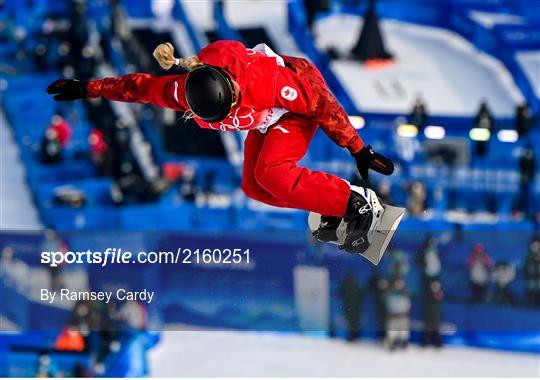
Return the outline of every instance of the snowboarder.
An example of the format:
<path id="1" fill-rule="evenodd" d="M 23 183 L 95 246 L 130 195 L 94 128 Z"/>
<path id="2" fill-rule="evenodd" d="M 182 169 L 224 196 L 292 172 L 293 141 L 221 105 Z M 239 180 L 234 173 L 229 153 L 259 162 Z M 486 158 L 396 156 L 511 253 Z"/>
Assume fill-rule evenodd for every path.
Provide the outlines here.
<path id="1" fill-rule="evenodd" d="M 236 41 L 222 40 L 207 45 L 195 56 L 183 59 L 174 57 L 174 49 L 171 43 L 159 44 L 153 54 L 162 68 L 169 69 L 175 65 L 188 69 L 188 73 L 157 77 L 146 73 L 135 73 L 114 78 L 86 81 L 61 79 L 54 82 L 46 89 L 58 102 L 87 98 L 103 97 L 110 100 L 139 103 L 150 103 L 184 112 L 186 117 L 192 117 L 200 127 L 224 131 L 249 130 L 245 143 L 242 189 L 249 197 L 270 205 L 306 210 L 323 215 L 321 226 L 314 234 L 320 241 L 327 241 L 343 218 L 347 221 L 347 238 L 341 248 L 359 251 L 354 244 L 360 238 L 367 239 L 368 227 L 372 225 L 373 213 L 368 191 L 358 191 L 351 188 L 348 182 L 334 175 L 301 167 L 296 164 L 305 154 L 318 126 L 338 145 L 349 150 L 363 178 L 367 180 L 369 168 L 387 176 L 393 173 L 393 162 L 365 144 L 350 122 L 348 116 L 328 89 L 321 74 L 314 65 L 305 59 L 278 55 L 263 43 L 251 49 Z"/>

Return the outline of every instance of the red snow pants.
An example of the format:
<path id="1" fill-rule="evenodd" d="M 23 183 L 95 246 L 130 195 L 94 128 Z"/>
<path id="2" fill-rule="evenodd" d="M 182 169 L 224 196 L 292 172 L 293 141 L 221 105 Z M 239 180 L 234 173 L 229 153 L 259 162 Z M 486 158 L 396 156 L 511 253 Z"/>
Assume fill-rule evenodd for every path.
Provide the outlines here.
<path id="1" fill-rule="evenodd" d="M 285 115 L 265 133 L 255 130 L 250 130 L 245 141 L 242 186 L 243 191 L 249 197 L 272 206 L 300 209 L 315 212 L 325 216 L 344 216 L 350 194 L 350 186 L 346 181 L 336 176 L 319 171 L 314 171 L 297 165 L 298 161 L 304 156 L 313 137 L 318 127 L 313 125 L 309 119 L 295 115 Z"/>

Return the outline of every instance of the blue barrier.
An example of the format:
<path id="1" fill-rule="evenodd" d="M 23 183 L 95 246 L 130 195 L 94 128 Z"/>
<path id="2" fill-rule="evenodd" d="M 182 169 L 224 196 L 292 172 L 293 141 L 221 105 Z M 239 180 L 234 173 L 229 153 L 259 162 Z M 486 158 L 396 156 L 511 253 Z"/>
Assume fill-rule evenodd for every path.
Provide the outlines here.
<path id="1" fill-rule="evenodd" d="M 90 373 L 94 362 L 89 352 L 63 352 L 54 350 L 53 346 L 57 332 L 26 332 L 7 335 L 0 334 L 0 377 L 35 377 L 38 370 L 39 357 L 44 353 L 50 358 L 49 374 L 55 377 L 74 377 L 76 366 L 80 365 Z M 123 332 L 120 337 L 120 351 L 109 354 L 104 363 L 105 372 L 99 376 L 106 377 L 143 377 L 149 375 L 146 352 L 159 341 L 158 333 L 138 332 Z"/>
<path id="2" fill-rule="evenodd" d="M 296 265 L 313 265 L 328 268 L 330 282 L 332 320 L 340 320 L 341 302 L 337 289 L 347 274 L 353 272 L 365 288 L 373 275 L 386 276 L 391 266 L 393 253 L 389 253 L 378 268 L 355 256 L 338 254 L 336 248 L 330 245 L 313 245 L 307 233 L 294 231 L 284 232 L 209 231 L 183 232 L 93 232 L 87 231 L 64 235 L 72 250 L 103 250 L 113 247 L 134 252 L 180 252 L 180 259 L 177 263 L 160 264 L 141 264 L 87 265 L 91 288 L 95 290 L 113 290 L 120 287 L 134 290 L 149 289 L 156 292 L 155 301 L 147 307 L 151 316 L 166 323 L 182 323 L 222 328 L 255 329 L 278 331 L 297 331 L 299 327 L 295 308 L 293 272 Z M 420 225 L 411 218 L 412 225 L 406 219 L 395 236 L 393 247 L 405 252 L 411 265 L 407 280 L 413 303 L 412 320 L 422 320 L 422 288 L 419 269 L 413 264 L 424 240 L 431 235 L 441 236 L 440 253 L 443 270 L 441 279 L 447 299 L 443 304 L 443 322 L 455 327 L 455 331 L 448 337 L 449 341 L 460 339 L 475 345 L 488 346 L 491 338 L 494 347 L 528 351 L 535 349 L 534 343 L 540 327 L 537 310 L 523 305 L 524 283 L 521 275 L 528 241 L 534 234 L 532 225 L 519 225 L 499 231 L 492 229 L 464 229 L 452 232 L 449 225 L 428 223 Z M 498 305 L 488 304 L 468 305 L 468 271 L 466 260 L 473 246 L 482 241 L 495 262 L 506 260 L 517 267 L 518 279 L 509 287 L 519 305 Z M 13 290 L 0 286 L 2 297 L 13 301 L 3 305 L 2 314 L 10 316 L 15 323 L 27 329 L 51 330 L 60 326 L 68 317 L 67 312 L 54 307 L 27 301 L 21 294 L 9 295 Z M 242 254 L 249 249 L 250 261 L 237 266 L 204 264 L 197 250 L 223 248 L 238 248 Z M 364 300 L 363 327 L 367 334 L 378 330 L 374 299 L 369 296 Z M 522 337 L 511 344 L 505 337 L 513 335 Z M 344 326 L 332 326 L 337 331 Z"/>
<path id="3" fill-rule="evenodd" d="M 501 36 L 500 29 L 496 28 L 491 31 L 486 29 L 472 20 L 458 4 L 454 5 L 452 4 L 445 10 L 451 16 L 447 18 L 447 25 L 450 29 L 455 31 L 473 43 L 479 49 L 488 53 L 499 59 L 507 68 L 510 72 L 517 86 L 521 91 L 527 100 L 532 110 L 536 113 L 540 111 L 540 100 L 537 96 L 532 84 L 528 79 L 522 68 L 517 61 L 515 56 L 516 52 Z"/>

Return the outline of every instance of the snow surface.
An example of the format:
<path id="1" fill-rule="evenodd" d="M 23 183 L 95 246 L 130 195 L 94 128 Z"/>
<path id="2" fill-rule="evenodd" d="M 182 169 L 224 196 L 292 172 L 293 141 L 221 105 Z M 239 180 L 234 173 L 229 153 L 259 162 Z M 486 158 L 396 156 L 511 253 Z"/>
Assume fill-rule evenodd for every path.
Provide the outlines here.
<path id="1" fill-rule="evenodd" d="M 289 32 L 287 18 L 288 8 L 287 1 L 265 0 L 260 1 L 249 2 L 233 1 L 227 2 L 225 9 L 225 14 L 230 26 L 236 29 L 263 26 L 278 50 L 281 54 L 302 57 L 306 57 L 298 47 L 295 41 Z"/>
<path id="2" fill-rule="evenodd" d="M 468 42 L 454 33 L 443 29 L 418 25 L 392 20 L 383 20 L 381 24 L 388 49 L 396 56 L 396 64 L 383 69 L 368 70 L 357 62 L 345 60 L 337 60 L 332 63 L 332 69 L 361 111 L 376 112 L 408 113 L 416 96 L 420 93 L 426 101 L 430 112 L 445 115 L 468 115 L 476 113 L 480 102 L 486 99 L 497 117 L 514 116 L 516 103 L 522 103 L 523 97 L 506 68 L 492 57 L 478 51 Z M 287 29 L 287 1 L 260 0 L 255 2 L 245 1 L 226 1 L 225 6 L 225 15 L 231 27 L 236 29 L 263 26 L 282 54 L 303 56 Z M 317 45 L 322 51 L 331 46 L 342 52 L 348 52 L 355 42 L 362 24 L 362 17 L 336 14 L 322 19 L 316 23 Z M 212 1 L 183 1 L 184 8 L 199 32 L 216 29 L 212 14 Z M 493 22 L 519 22 L 515 18 L 494 19 L 490 14 L 476 12 L 475 17 Z"/>
<path id="3" fill-rule="evenodd" d="M 165 377 L 181 376 L 187 377 L 362 377 L 540 377 L 540 356 L 532 354 L 513 353 L 464 347 L 447 347 L 440 350 L 431 348 L 425 349 L 414 346 L 405 351 L 391 353 L 373 342 L 366 342 L 350 344 L 344 341 L 298 335 L 289 335 L 269 333 L 211 331 L 164 331 L 159 344 L 150 351 L 150 376 Z"/>
<path id="4" fill-rule="evenodd" d="M 383 20 L 381 26 L 387 49 L 395 55 L 395 64 L 388 67 L 370 70 L 355 61 L 342 59 L 333 61 L 332 68 L 360 110 L 374 112 L 409 112 L 416 96 L 420 93 L 427 103 L 429 112 L 446 115 L 468 115 L 476 113 L 480 102 L 485 98 L 496 116 L 512 116 L 515 111 L 515 104 L 520 103 L 523 97 L 505 67 L 497 60 L 476 50 L 470 43 L 454 33 L 443 29 L 418 25 L 392 20 Z M 317 46 L 324 50 L 331 46 L 343 53 L 347 53 L 354 46 L 362 24 L 362 18 L 351 15 L 333 15 L 316 22 Z"/>
<path id="5" fill-rule="evenodd" d="M 213 17 L 213 0 L 200 0 L 198 1 L 182 1 L 182 5 L 187 16 L 190 20 L 196 29 L 201 33 L 203 33 L 210 30 L 214 30 L 216 27 Z"/>
<path id="6" fill-rule="evenodd" d="M 522 67 L 529 81 L 534 84 L 533 87 L 535 91 L 536 96 L 540 98 L 540 49 L 535 51 L 522 51 L 517 54 L 517 60 Z"/>
<path id="7" fill-rule="evenodd" d="M 41 229 L 41 224 L 39 220 L 37 211 L 33 203 L 25 178 L 25 170 L 20 160 L 18 148 L 13 138 L 3 111 L 0 108 L 0 230 L 37 230 Z"/>
<path id="8" fill-rule="evenodd" d="M 287 1 L 283 0 L 260 0 L 256 1 L 226 1 L 224 9 L 225 17 L 232 29 L 239 29 L 255 27 L 264 27 L 278 51 L 282 54 L 296 56 L 305 56 L 297 46 L 294 40 L 288 31 L 287 20 Z M 184 9 L 189 16 L 192 22 L 199 31 L 206 31 L 215 29 L 215 24 L 212 11 L 213 1 L 201 0 L 203 1 L 189 1 L 183 2 Z"/>

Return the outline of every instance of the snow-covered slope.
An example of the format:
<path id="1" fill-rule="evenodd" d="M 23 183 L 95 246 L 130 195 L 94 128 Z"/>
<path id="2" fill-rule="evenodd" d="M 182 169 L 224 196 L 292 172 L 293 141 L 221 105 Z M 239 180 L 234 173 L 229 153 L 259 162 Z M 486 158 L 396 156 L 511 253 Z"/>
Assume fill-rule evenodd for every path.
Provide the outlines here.
<path id="1" fill-rule="evenodd" d="M 259 0 L 257 1 L 229 1 L 225 2 L 224 11 L 225 16 L 230 26 L 234 29 L 238 29 L 254 27 L 264 27 L 269 36 L 275 44 L 278 50 L 283 54 L 297 56 L 305 56 L 298 48 L 294 40 L 288 31 L 287 22 L 287 1 L 279 0 Z M 207 31 L 215 29 L 212 10 L 212 1 L 203 0 L 201 1 L 187 1 L 183 2 L 183 6 L 194 25 L 200 30 Z"/>
<path id="2" fill-rule="evenodd" d="M 18 148 L 12 136 L 2 110 L 0 108 L 0 230 L 37 230 L 41 228 L 37 211 L 34 205 L 27 185 L 25 181 L 25 170 L 20 160 Z"/>
<path id="3" fill-rule="evenodd" d="M 538 377 L 540 373 L 540 357 L 532 354 L 521 354 L 461 347 L 448 347 L 440 350 L 424 349 L 414 346 L 403 352 L 390 353 L 378 345 L 371 342 L 350 344 L 340 340 L 334 340 L 295 335 L 280 335 L 267 333 L 203 331 L 165 331 L 159 344 L 150 351 L 150 376 L 163 377 L 300 377 L 494 377 Z"/>
<path id="4" fill-rule="evenodd" d="M 395 64 L 385 68 L 369 70 L 355 61 L 337 60 L 332 63 L 332 68 L 355 102 L 361 110 L 375 112 L 408 112 L 416 96 L 421 94 L 432 113 L 451 115 L 463 115 L 475 113 L 481 100 L 486 99 L 496 116 L 509 116 L 514 114 L 515 103 L 521 102 L 523 98 L 505 67 L 498 61 L 478 51 L 468 42 L 459 36 L 446 30 L 391 20 L 383 20 L 381 25 L 387 48 L 396 58 Z M 316 25 L 318 48 L 323 49 L 333 47 L 342 52 L 348 52 L 356 41 L 363 21 L 360 17 L 349 15 L 333 15 L 319 21 Z"/>
<path id="5" fill-rule="evenodd" d="M 476 112 L 481 101 L 486 99 L 496 116 L 510 116 L 514 114 L 514 107 L 524 99 L 505 67 L 497 60 L 476 50 L 473 45 L 454 33 L 443 29 L 417 25 L 393 20 L 383 20 L 381 24 L 388 49 L 396 56 L 396 64 L 383 69 L 369 70 L 355 61 L 337 60 L 332 63 L 332 68 L 360 110 L 374 112 L 409 112 L 416 95 L 422 95 L 429 107 L 429 112 L 447 115 L 469 115 Z M 260 0 L 256 2 L 242 1 L 229 1 L 225 3 L 225 14 L 230 26 L 236 29 L 263 26 L 282 53 L 292 55 L 302 55 L 287 29 L 287 3 L 283 1 Z M 355 42 L 362 24 L 362 17 L 336 14 L 322 19 L 316 23 L 317 45 L 322 50 L 333 47 L 342 52 L 348 52 Z M 212 2 L 204 1 L 183 1 L 186 12 L 199 31 L 207 31 L 215 28 L 212 12 Z"/>
<path id="6" fill-rule="evenodd" d="M 276 47 L 282 54 L 294 56 L 304 56 L 297 46 L 296 43 L 288 31 L 287 16 L 287 1 L 264 0 L 254 1 L 255 2 L 233 1 L 227 2 L 225 9 L 225 14 L 231 27 L 238 29 L 252 27 L 263 26 L 271 39 L 275 43 Z"/>
<path id="7" fill-rule="evenodd" d="M 517 53 L 517 61 L 522 67 L 526 75 L 531 83 L 535 84 L 533 87 L 535 91 L 536 96 L 540 98 L 540 49 L 535 51 L 525 51 Z"/>

